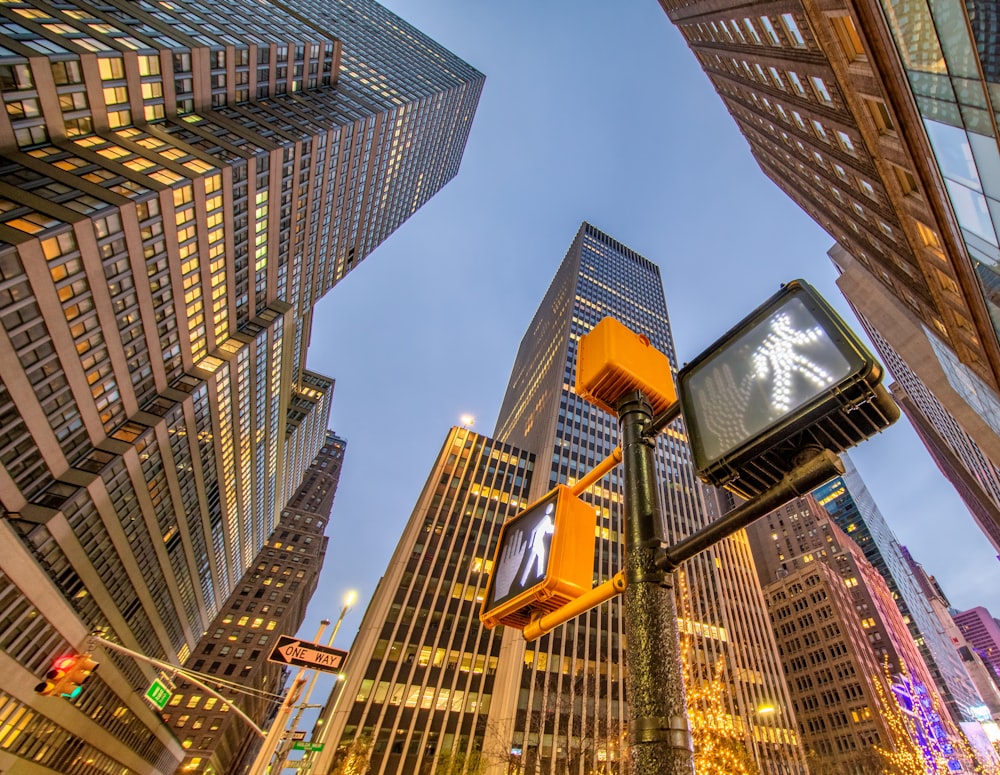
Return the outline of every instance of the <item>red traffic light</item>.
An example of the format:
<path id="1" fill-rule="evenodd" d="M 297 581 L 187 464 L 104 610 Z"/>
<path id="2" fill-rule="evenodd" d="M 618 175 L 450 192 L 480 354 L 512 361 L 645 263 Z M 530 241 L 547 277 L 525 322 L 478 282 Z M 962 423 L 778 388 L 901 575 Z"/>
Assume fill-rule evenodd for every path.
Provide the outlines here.
<path id="1" fill-rule="evenodd" d="M 70 698 L 75 698 L 79 693 L 82 685 L 99 665 L 88 654 L 59 656 L 52 662 L 52 668 L 46 673 L 44 681 L 36 685 L 35 691 L 42 695 L 59 695 Z"/>

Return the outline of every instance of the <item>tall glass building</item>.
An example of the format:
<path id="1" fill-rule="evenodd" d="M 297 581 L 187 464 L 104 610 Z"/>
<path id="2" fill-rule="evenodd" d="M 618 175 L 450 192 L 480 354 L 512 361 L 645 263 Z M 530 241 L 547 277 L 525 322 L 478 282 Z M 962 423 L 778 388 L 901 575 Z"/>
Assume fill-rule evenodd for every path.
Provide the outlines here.
<path id="1" fill-rule="evenodd" d="M 520 632 L 503 627 L 486 632 L 477 618 L 487 579 L 483 564 L 490 562 L 501 522 L 560 483 L 573 484 L 613 450 L 619 439 L 617 419 L 581 399 L 574 391 L 577 341 L 605 316 L 615 316 L 676 362 L 659 267 L 586 222 L 579 230 L 521 343 L 492 441 L 453 430 L 361 627 L 344 689 L 326 733 L 345 755 L 352 744 L 373 743 L 373 773 L 413 773 L 450 757 L 484 764 L 491 773 L 625 772 L 628 735 L 624 664 L 625 648 L 621 601 L 614 598 L 527 646 Z M 685 565 L 679 589 L 683 648 L 692 687 L 722 686 L 724 725 L 766 773 L 805 773 L 794 716 L 746 538 L 741 533 Z M 655 442 L 664 532 L 672 540 L 689 534 L 719 515 L 717 499 L 694 478 L 685 432 L 678 422 Z M 582 495 L 598 511 L 594 583 L 604 582 L 623 567 L 623 473 L 616 469 Z M 529 483 L 512 464 L 524 456 L 533 472 Z M 762 707 L 782 709 L 777 717 L 759 714 Z M 334 756 L 324 750 L 323 766 Z"/>
<path id="2" fill-rule="evenodd" d="M 56 655 L 79 647 L 90 630 L 152 657 L 182 665 L 279 522 L 280 514 L 326 437 L 330 381 L 304 369 L 313 304 L 457 172 L 484 76 L 372 1 L 80 2 L 49 5 L 13 1 L 0 12 L 0 347 L 0 541 L 0 593 L 7 616 L 1 620 L 0 770 L 31 760 L 38 771 L 172 773 L 183 758 L 183 748 L 142 698 L 154 672 L 131 659 L 100 654 L 101 668 L 76 701 L 36 696 L 32 688 Z"/>
<path id="3" fill-rule="evenodd" d="M 531 494 L 536 499 L 559 483 L 572 484 L 612 452 L 619 439 L 617 419 L 577 396 L 574 389 L 578 340 L 607 315 L 644 335 L 677 366 L 659 266 L 587 223 L 582 224 L 521 342 L 499 416 L 494 436 L 537 455 Z M 527 646 L 518 631 L 505 632 L 499 675 L 520 675 L 504 682 L 494 692 L 491 716 L 529 772 L 560 773 L 566 762 L 585 771 L 607 761 L 621 763 L 628 732 L 624 678 L 624 626 L 620 599 L 615 598 Z M 741 532 L 684 565 L 678 585 L 681 639 L 692 685 L 723 681 L 727 720 L 765 773 L 800 772 L 803 761 L 793 714 L 746 538 Z M 718 516 L 717 499 L 695 479 L 684 429 L 679 420 L 656 440 L 656 459 L 664 535 L 669 542 L 685 537 Z M 623 568 L 623 474 L 618 468 L 582 496 L 599 510 L 594 580 L 602 583 Z M 784 711 L 776 720 L 760 717 L 758 707 L 780 707 Z"/>
<path id="4" fill-rule="evenodd" d="M 996 3 L 973 0 L 870 0 L 812 3 L 660 0 L 744 134 L 762 170 L 837 240 L 841 255 L 833 260 L 845 274 L 840 285 L 850 302 L 906 360 L 908 366 L 968 435 L 993 467 L 1000 461 L 1000 316 L 1000 149 L 997 126 L 1000 92 Z"/>

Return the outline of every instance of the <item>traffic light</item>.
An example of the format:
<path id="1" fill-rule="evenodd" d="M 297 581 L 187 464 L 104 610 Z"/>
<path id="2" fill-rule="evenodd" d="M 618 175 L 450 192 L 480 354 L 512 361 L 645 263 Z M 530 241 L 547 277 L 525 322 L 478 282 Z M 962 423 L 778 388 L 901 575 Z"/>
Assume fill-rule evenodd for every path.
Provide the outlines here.
<path id="1" fill-rule="evenodd" d="M 593 584 L 596 514 L 594 506 L 575 497 L 568 486 L 558 485 L 553 490 L 502 526 L 494 557 L 480 618 L 488 629 L 500 624 L 522 629 L 535 617 L 555 610 L 590 590 Z"/>
<path id="2" fill-rule="evenodd" d="M 46 673 L 44 681 L 35 686 L 35 692 L 44 695 L 57 695 L 73 699 L 81 692 L 81 686 L 99 665 L 91 659 L 90 654 L 60 656 L 55 659 L 50 670 Z"/>
<path id="3" fill-rule="evenodd" d="M 800 453 L 811 448 L 842 452 L 892 424 L 899 416 L 899 410 L 881 383 L 882 367 L 824 299 L 804 281 L 795 280 L 784 287 L 678 373 L 678 391 L 698 477 L 749 499 L 773 486 L 796 466 Z"/>

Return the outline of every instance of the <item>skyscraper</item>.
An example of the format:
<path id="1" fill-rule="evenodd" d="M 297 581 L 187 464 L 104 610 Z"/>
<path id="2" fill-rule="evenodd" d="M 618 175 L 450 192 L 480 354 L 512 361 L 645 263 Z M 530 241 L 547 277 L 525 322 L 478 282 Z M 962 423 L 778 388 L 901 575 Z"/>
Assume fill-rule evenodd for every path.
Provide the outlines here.
<path id="1" fill-rule="evenodd" d="M 981 1 L 904 3 L 881 0 L 839 1 L 826 4 L 687 0 L 660 0 L 744 134 L 762 170 L 836 240 L 860 280 L 840 283 L 846 296 L 900 354 L 915 340 L 927 355 L 906 362 L 994 465 L 1000 462 L 1000 326 L 998 286 L 1000 203 L 1000 150 L 996 130 L 998 73 L 995 5 Z M 891 319 L 864 287 L 886 290 L 904 314 Z"/>
<path id="2" fill-rule="evenodd" d="M 478 605 L 461 606 L 455 601 L 480 599 L 486 590 L 482 564 L 491 560 L 500 520 L 517 512 L 514 497 L 524 505 L 561 483 L 574 483 L 612 451 L 618 440 L 617 419 L 581 399 L 574 391 L 577 340 L 608 314 L 648 337 L 654 346 L 676 362 L 658 266 L 586 222 L 580 228 L 521 343 L 496 426 L 495 441 L 479 438 L 469 444 L 499 446 L 504 453 L 533 456 L 532 480 L 505 484 L 497 480 L 503 461 L 470 479 L 449 470 L 458 455 L 445 446 L 368 613 L 347 670 L 350 677 L 328 733 L 345 750 L 354 741 L 373 738 L 376 773 L 409 773 L 446 753 L 482 759 L 496 773 L 515 765 L 539 774 L 597 769 L 621 773 L 628 732 L 624 678 L 624 629 L 619 599 L 607 602 L 527 646 L 516 629 L 484 631 L 477 621 Z M 715 681 L 724 686 L 726 720 L 736 744 L 744 747 L 767 774 L 805 771 L 793 714 L 745 537 L 739 534 L 684 566 L 681 588 L 682 638 L 693 686 Z M 715 497 L 694 478 L 683 428 L 676 423 L 656 441 L 665 534 L 672 540 L 688 534 L 718 515 Z M 582 496 L 597 510 L 595 583 L 606 581 L 623 566 L 622 473 L 616 469 Z M 469 505 L 446 518 L 435 516 L 442 498 L 455 495 L 455 488 L 475 507 L 473 496 L 494 499 L 486 523 L 468 522 Z M 469 647 L 454 652 L 443 643 L 457 636 L 480 645 L 463 684 L 456 684 L 450 672 Z M 442 610 L 448 632 L 435 637 L 429 620 Z M 442 565 L 440 530 L 451 544 L 450 565 Z M 426 710 L 401 722 L 397 705 Z M 780 707 L 777 718 L 763 718 L 757 708 Z M 475 677 L 480 664 L 487 678 Z"/>
<path id="3" fill-rule="evenodd" d="M 573 390 L 578 339 L 609 314 L 644 336 L 677 366 L 659 267 L 590 224 L 583 223 L 521 342 L 497 423 L 495 437 L 534 452 L 537 461 L 531 496 L 538 497 L 560 482 L 573 483 L 612 451 L 618 440 L 617 419 L 577 396 Z M 491 716 L 512 732 L 512 749 L 522 750 L 526 767 L 537 761 L 544 772 L 555 772 L 560 760 L 576 756 L 591 764 L 620 756 L 618 742 L 626 738 L 621 607 L 616 599 L 526 646 L 518 631 L 505 632 L 500 674 L 520 673 L 520 680 L 507 683 L 505 695 L 495 691 Z M 721 543 L 684 566 L 680 588 L 681 634 L 694 684 L 715 680 L 725 682 L 729 719 L 764 772 L 795 772 L 802 762 L 795 726 L 745 536 L 740 535 Z M 713 519 L 715 502 L 694 477 L 684 430 L 677 422 L 658 438 L 656 457 L 664 535 L 669 542 L 682 538 Z M 623 475 L 616 469 L 586 496 L 599 509 L 595 582 L 607 580 L 623 566 Z M 756 708 L 769 704 L 783 708 L 784 714 L 763 724 Z"/>
<path id="4" fill-rule="evenodd" d="M 940 745 L 929 746 L 936 754 L 945 753 L 943 742 L 948 738 L 957 739 L 957 727 L 935 718 L 941 703 L 936 685 L 894 600 L 895 595 L 880 572 L 867 559 L 859 546 L 843 532 L 814 496 L 798 498 L 770 513 L 747 529 L 781 654 L 804 742 L 811 755 L 811 769 L 846 767 L 848 772 L 870 772 L 882 762 L 874 747 L 890 752 L 910 750 L 916 744 L 909 734 L 918 729 L 925 742 L 940 735 Z M 907 701 L 917 708 L 916 696 L 932 698 L 925 713 L 912 716 L 917 725 L 906 731 L 896 692 L 906 689 Z"/>
<path id="5" fill-rule="evenodd" d="M 990 615 L 989 611 L 982 607 L 976 607 L 971 609 L 953 614 L 953 618 L 959 626 L 968 642 L 976 649 L 990 669 L 996 682 L 1000 687 L 1000 621 Z"/>
<path id="6" fill-rule="evenodd" d="M 388 566 L 366 612 L 344 669 L 346 678 L 334 693 L 311 739 L 323 742 L 323 751 L 311 757 L 310 774 L 326 774 L 339 748 L 342 756 L 354 743 L 371 756 L 371 773 L 422 773 L 446 758 L 458 771 L 482 760 L 483 741 L 497 732 L 488 722 L 498 684 L 506 679 L 496 673 L 501 651 L 501 631 L 486 631 L 477 620 L 492 558 L 490 552 L 504 521 L 525 507 L 535 461 L 532 455 L 459 426 L 450 429 Z"/>
<path id="7" fill-rule="evenodd" d="M 818 502 L 830 515 L 833 521 L 861 550 L 865 558 L 883 578 L 922 656 L 955 724 L 974 720 L 973 709 L 981 705 L 982 700 L 966 670 L 958 652 L 935 613 L 929 598 L 912 568 L 910 556 L 899 543 L 848 456 L 842 455 L 846 473 L 812 492 Z"/>
<path id="8" fill-rule="evenodd" d="M 943 364 L 950 362 L 946 351 L 935 347 L 935 338 L 927 336 L 920 323 L 895 296 L 866 272 L 839 246 L 834 246 L 828 253 L 841 273 L 838 284 L 857 314 L 881 359 L 897 380 L 891 388 L 895 398 L 942 472 L 954 486 L 982 531 L 1000 554 L 1000 468 L 995 461 L 996 450 L 988 443 L 994 436 L 986 419 L 991 413 L 987 391 L 978 391 L 982 399 L 971 404 L 952 382 L 957 371 L 945 369 Z"/>
<path id="9" fill-rule="evenodd" d="M 302 624 L 306 609 L 318 582 L 328 542 L 325 532 L 339 480 L 346 442 L 328 430 L 323 444 L 294 495 L 282 511 L 280 522 L 191 654 L 190 669 L 228 684 L 222 691 L 263 728 L 277 703 L 273 696 L 281 693 L 284 667 L 268 660 L 280 635 L 294 635 Z M 216 697 L 181 679 L 163 713 L 187 752 L 182 769 L 207 775 L 214 773 L 241 772 L 259 742 L 243 719 L 238 718 Z"/>
<path id="10" fill-rule="evenodd" d="M 121 3 L 10 4 L 1 8 L 0 85 L 6 110 L 0 113 L 0 358 L 0 503 L 3 511 L 0 579 L 6 607 L 23 613 L 4 622 L 0 715 L 25 719 L 21 733 L 7 740 L 0 766 L 28 757 L 53 771 L 172 772 L 184 755 L 177 741 L 141 698 L 153 671 L 128 659 L 109 656 L 75 703 L 35 696 L 31 688 L 55 655 L 79 646 L 91 629 L 151 657 L 182 664 L 277 525 L 280 512 L 324 440 L 329 399 L 324 380 L 304 370 L 313 304 L 456 173 L 483 81 L 482 74 L 373 2 L 139 2 Z"/>

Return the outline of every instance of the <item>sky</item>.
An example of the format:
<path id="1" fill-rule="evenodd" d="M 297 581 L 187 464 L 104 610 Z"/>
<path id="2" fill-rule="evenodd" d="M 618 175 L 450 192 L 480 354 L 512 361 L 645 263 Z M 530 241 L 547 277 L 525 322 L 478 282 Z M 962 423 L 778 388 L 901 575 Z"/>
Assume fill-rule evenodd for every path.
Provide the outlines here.
<path id="1" fill-rule="evenodd" d="M 826 254 L 833 241 L 760 171 L 738 129 L 685 44 L 655 0 L 504 0 L 389 0 L 384 5 L 484 73 L 487 78 L 461 167 L 451 181 L 318 303 L 308 367 L 337 379 L 330 427 L 348 441 L 345 461 L 327 535 L 331 538 L 320 583 L 299 634 L 311 640 L 321 618 L 336 619 L 345 591 L 356 588 L 360 599 L 344 620 L 336 645 L 347 649 L 448 432 L 467 413 L 475 416 L 474 431 L 491 435 L 519 342 L 582 221 L 586 220 L 659 265 L 679 360 L 688 362 L 789 280 L 803 278 L 816 287 L 859 334 L 862 330 L 835 285 L 835 271 Z M 851 452 L 852 459 L 897 538 L 941 585 L 956 609 L 984 606 L 1000 617 L 1000 566 L 989 543 L 904 419 Z"/>

